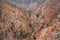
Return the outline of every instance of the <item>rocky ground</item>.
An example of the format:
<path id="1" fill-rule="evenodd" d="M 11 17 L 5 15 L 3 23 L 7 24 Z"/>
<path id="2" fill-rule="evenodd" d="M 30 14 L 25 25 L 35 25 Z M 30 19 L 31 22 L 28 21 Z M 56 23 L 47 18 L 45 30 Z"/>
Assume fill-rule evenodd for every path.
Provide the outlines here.
<path id="1" fill-rule="evenodd" d="M 24 5 L 22 7 L 18 7 L 16 3 L 16 5 L 10 2 L 8 2 L 5 0 L 1 0 L 0 3 L 0 40 L 60 40 L 60 0 L 44 0 L 44 2 L 42 3 L 38 2 L 40 3 L 33 3 L 33 5 L 32 3 L 33 7 L 32 11 L 30 7 L 28 11 L 27 8 L 28 8 L 26 4 L 22 4 L 19 6 Z M 30 3 L 29 5 L 31 6 Z"/>

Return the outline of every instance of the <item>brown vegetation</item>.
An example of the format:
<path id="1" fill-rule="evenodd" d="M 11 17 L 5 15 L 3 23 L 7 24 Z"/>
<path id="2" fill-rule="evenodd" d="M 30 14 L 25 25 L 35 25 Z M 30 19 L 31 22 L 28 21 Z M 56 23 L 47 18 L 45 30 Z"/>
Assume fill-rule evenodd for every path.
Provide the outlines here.
<path id="1" fill-rule="evenodd" d="M 20 10 L 24 10 L 28 7 L 25 5 L 21 8 L 19 8 L 15 5 L 4 1 L 0 2 L 0 40 L 60 40 L 60 1 L 58 0 L 45 0 L 45 2 L 39 5 L 40 4 L 33 4 L 34 6 L 38 6 L 40 7 L 32 10 L 27 11 L 25 15 L 23 12 L 25 12 Z"/>

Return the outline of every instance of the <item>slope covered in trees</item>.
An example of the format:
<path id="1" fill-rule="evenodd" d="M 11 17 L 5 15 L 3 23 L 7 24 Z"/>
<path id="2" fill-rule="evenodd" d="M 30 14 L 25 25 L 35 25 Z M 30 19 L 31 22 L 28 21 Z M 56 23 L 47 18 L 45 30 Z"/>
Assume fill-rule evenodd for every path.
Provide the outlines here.
<path id="1" fill-rule="evenodd" d="M 46 0 L 40 1 L 40 0 L 37 2 L 31 3 L 29 4 L 21 3 L 9 2 L 12 0 L 8 1 L 10 0 L 5 1 L 7 0 L 1 0 L 0 3 L 0 40 L 60 40 L 60 0 Z"/>

